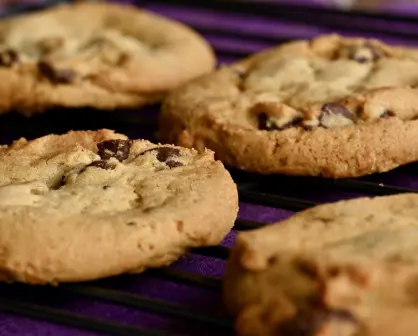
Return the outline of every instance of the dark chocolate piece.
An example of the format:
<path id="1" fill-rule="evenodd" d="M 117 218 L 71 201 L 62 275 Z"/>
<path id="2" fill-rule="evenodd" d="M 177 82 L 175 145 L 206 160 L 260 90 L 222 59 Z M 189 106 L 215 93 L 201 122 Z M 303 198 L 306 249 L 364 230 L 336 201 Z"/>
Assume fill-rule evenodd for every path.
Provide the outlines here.
<path id="1" fill-rule="evenodd" d="M 328 103 L 322 106 L 320 118 L 319 119 L 320 125 L 326 128 L 330 127 L 328 120 L 334 116 L 342 116 L 347 119 L 353 121 L 351 122 L 355 122 L 355 116 L 347 109 L 343 106 L 339 104 L 335 103 Z"/>
<path id="2" fill-rule="evenodd" d="M 41 60 L 38 64 L 38 68 L 40 73 L 51 82 L 55 84 L 68 84 L 72 83 L 75 79 L 77 74 L 76 73 L 76 72 L 70 69 L 57 69 L 47 62 Z"/>
<path id="3" fill-rule="evenodd" d="M 19 62 L 19 56 L 17 52 L 11 49 L 7 49 L 1 52 L 0 53 L 0 66 L 7 67 L 9 67 Z"/>
<path id="4" fill-rule="evenodd" d="M 112 167 L 107 161 L 103 160 L 98 160 L 100 161 L 95 161 L 88 165 L 87 167 L 96 167 L 107 170 L 111 170 L 112 168 Z"/>
<path id="5" fill-rule="evenodd" d="M 380 118 L 388 118 L 394 116 L 394 113 L 390 111 L 386 111 L 380 115 Z"/>
<path id="6" fill-rule="evenodd" d="M 143 155 L 148 152 L 156 152 L 156 156 L 157 160 L 161 162 L 166 164 L 169 168 L 173 168 L 182 166 L 184 165 L 180 162 L 175 160 L 177 158 L 181 156 L 180 151 L 178 148 L 168 147 L 157 147 L 144 151 L 139 155 Z"/>
<path id="7" fill-rule="evenodd" d="M 260 130 L 284 130 L 293 127 L 298 126 L 303 119 L 304 118 L 298 117 L 279 127 L 270 119 L 266 113 L 260 113 L 258 116 L 258 126 Z"/>
<path id="8" fill-rule="evenodd" d="M 113 157 L 120 161 L 122 161 L 128 158 L 130 150 L 130 140 L 114 139 L 116 140 L 109 140 L 101 142 L 97 145 L 98 149 L 98 153 L 103 160 L 107 160 Z"/>

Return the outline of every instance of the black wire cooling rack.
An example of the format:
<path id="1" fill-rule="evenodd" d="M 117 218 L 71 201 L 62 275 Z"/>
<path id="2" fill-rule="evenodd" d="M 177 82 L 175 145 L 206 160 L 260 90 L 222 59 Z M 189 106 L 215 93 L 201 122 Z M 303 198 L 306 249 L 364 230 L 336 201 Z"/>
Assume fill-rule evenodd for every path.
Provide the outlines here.
<path id="1" fill-rule="evenodd" d="M 245 56 L 256 49 L 300 37 L 309 37 L 309 27 L 313 27 L 311 36 L 322 30 L 338 31 L 343 29 L 347 34 L 369 36 L 378 34 L 383 39 L 409 44 L 418 44 L 417 36 L 418 20 L 411 16 L 382 14 L 349 13 L 328 9 L 280 4 L 240 3 L 224 1 L 152 1 L 151 8 L 161 6 L 160 12 L 180 20 L 194 27 L 211 41 L 220 60 L 228 61 Z M 152 298 L 107 286 L 108 282 L 133 281 L 146 277 L 154 281 L 166 281 L 209 292 L 214 296 L 220 297 L 221 278 L 168 268 L 149 270 L 141 275 L 130 275 L 88 283 L 63 285 L 56 287 L 33 287 L 22 285 L 0 285 L 0 311 L 75 328 L 73 334 L 84 331 L 123 336 L 140 335 L 178 335 L 169 332 L 123 324 L 64 309 L 55 305 L 40 304 L 36 298 L 82 298 L 126 307 L 130 309 L 182 321 L 186 324 L 195 324 L 199 328 L 180 333 L 184 335 L 233 335 L 233 323 L 230 317 L 219 311 L 209 312 L 166 300 Z M 386 195 L 418 191 L 418 164 L 412 164 L 387 173 L 356 179 L 335 180 L 307 177 L 263 176 L 235 170 L 230 171 L 238 186 L 241 203 L 292 212 L 299 211 L 321 203 L 362 196 Z M 133 120 L 131 111 L 120 111 L 108 114 L 96 111 L 77 110 L 55 111 L 30 119 L 13 114 L 0 117 L 0 137 L 3 142 L 9 142 L 19 136 L 31 138 L 54 132 L 61 133 L 71 129 L 91 129 L 108 127 L 135 137 L 140 127 L 143 136 L 151 139 L 156 129 L 155 110 L 151 109 Z M 225 261 L 228 257 L 229 249 L 223 245 L 192 250 L 191 254 Z M 261 227 L 267 223 L 240 218 L 235 222 L 234 231 L 244 231 Z M 222 22 L 214 20 L 199 21 L 179 13 L 185 9 L 208 12 L 208 17 L 220 16 Z M 294 24 L 295 29 L 283 29 L 275 34 L 263 32 L 263 25 L 260 20 L 272 21 L 276 20 L 278 25 Z M 238 17 L 248 23 L 240 29 L 221 17 Z M 150 1 L 138 1 L 139 5 L 148 5 Z M 237 42 L 227 44 L 225 39 Z"/>

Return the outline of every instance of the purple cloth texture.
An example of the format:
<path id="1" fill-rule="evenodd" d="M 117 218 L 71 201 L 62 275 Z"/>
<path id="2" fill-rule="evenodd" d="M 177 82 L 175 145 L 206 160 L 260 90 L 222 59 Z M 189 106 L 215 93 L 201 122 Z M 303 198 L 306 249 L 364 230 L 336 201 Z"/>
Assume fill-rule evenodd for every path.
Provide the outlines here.
<path id="1" fill-rule="evenodd" d="M 389 0 L 379 0 L 375 1 L 365 0 L 290 0 L 265 0 L 261 1 L 255 0 L 235 0 L 238 2 L 245 2 L 249 3 L 254 2 L 259 2 L 275 4 L 289 4 L 303 6 L 319 6 L 333 8 L 346 8 L 344 9 L 357 8 L 382 12 L 396 12 L 406 14 L 415 14 L 418 12 L 417 5 L 412 2 L 414 1 L 407 0 L 403 1 Z M 43 5 L 57 2 L 54 0 L 2 0 L 0 3 L 0 14 L 16 8 L 16 7 L 28 5 Z M 343 3 L 349 3 L 349 6 L 344 6 Z"/>
<path id="2" fill-rule="evenodd" d="M 220 63 L 228 63 L 242 57 L 286 40 L 298 38 L 311 38 L 319 34 L 333 32 L 379 38 L 388 42 L 410 45 L 418 45 L 418 21 L 402 20 L 387 22 L 386 18 L 374 17 L 350 16 L 346 13 L 320 12 L 313 14 L 301 9 L 300 13 L 289 16 L 285 14 L 234 12 L 198 7 L 199 0 L 195 5 L 165 4 L 161 1 L 137 1 L 139 6 L 183 22 L 194 27 L 206 37 L 214 47 Z M 1 297 L 6 296 L 13 300 L 25 299 L 43 306 L 56 308 L 116 323 L 161 331 L 168 335 L 232 335 L 231 330 L 213 329 L 209 326 L 177 318 L 168 318 L 166 315 L 61 292 L 56 296 L 45 296 L 43 291 L 11 285 L 0 285 Z M 166 281 L 147 273 L 143 275 L 124 276 L 101 281 L 99 286 L 180 304 L 193 310 L 207 312 L 208 315 L 224 315 L 220 291 Z M 341 190 L 337 184 L 329 183 L 319 188 L 305 189 L 305 178 L 276 176 L 265 188 L 269 190 L 275 189 L 279 195 L 319 203 L 346 199 L 365 195 Z M 99 335 L 96 333 L 8 313 L 0 312 L 0 336 L 44 336 L 49 335 L 76 336 Z M 217 278 L 222 277 L 226 261 L 219 258 L 211 258 L 191 253 L 172 265 L 170 269 Z M 418 189 L 418 180 L 415 165 L 397 169 L 389 173 L 367 177 L 359 180 Z M 239 217 L 243 219 L 269 223 L 287 218 L 293 212 L 257 204 L 241 203 Z M 144 131 L 132 124 L 129 128 L 131 137 L 148 137 L 150 132 Z M 234 229 L 221 245 L 229 247 L 233 245 L 236 232 Z M 30 131 L 35 136 L 37 125 L 32 124 Z M 15 138 L 21 137 L 18 128 L 14 132 Z M 315 3 L 316 1 L 299 0 L 298 2 Z M 11 139 L 3 140 L 0 126 L 0 139 L 4 142 Z"/>

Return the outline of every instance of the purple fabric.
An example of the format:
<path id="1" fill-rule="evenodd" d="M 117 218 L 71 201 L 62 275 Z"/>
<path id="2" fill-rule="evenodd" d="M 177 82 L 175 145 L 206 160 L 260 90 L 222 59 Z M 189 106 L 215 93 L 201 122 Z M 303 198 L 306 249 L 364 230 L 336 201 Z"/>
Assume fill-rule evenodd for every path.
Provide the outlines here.
<path id="1" fill-rule="evenodd" d="M 204 31 L 209 28 L 213 31 L 204 35 L 215 46 L 220 62 L 229 62 L 235 59 L 235 54 L 240 53 L 249 54 L 274 44 L 274 39 L 309 38 L 317 34 L 335 31 L 352 35 L 374 36 L 390 42 L 402 43 L 410 45 L 418 44 L 418 40 L 408 33 L 417 31 L 418 23 L 392 22 L 389 29 L 386 20 L 342 17 L 330 15 L 325 16 L 310 24 L 301 22 L 282 21 L 253 14 L 229 14 L 200 9 L 192 9 L 179 5 L 162 5 L 152 1 L 140 1 L 143 7 L 179 20 Z M 186 321 L 164 318 L 160 315 L 147 313 L 117 305 L 65 295 L 57 297 L 40 297 L 34 294 L 30 299 L 37 303 L 115 322 L 188 335 L 221 335 L 220 333 Z M 145 275 L 116 278 L 104 281 L 102 286 L 182 304 L 197 310 L 219 313 L 223 311 L 219 292 L 201 289 L 164 281 Z M 30 335 L 35 336 L 57 335 L 64 336 L 69 335 L 84 336 L 96 334 L 65 327 L 59 325 L 16 316 L 0 312 L 0 336 Z M 305 191 L 302 178 L 279 178 L 275 179 L 273 187 L 280 195 L 319 202 L 325 202 L 360 196 L 349 192 L 342 192 L 335 186 L 323 187 L 313 190 Z M 187 272 L 218 277 L 222 276 L 225 262 L 219 259 L 209 258 L 191 254 L 172 265 L 171 268 Z M 241 203 L 239 218 L 248 219 L 268 223 L 287 218 L 292 212 L 258 205 Z M 388 184 L 401 185 L 412 188 L 418 188 L 418 180 L 413 167 L 406 167 L 387 174 L 365 178 L 365 180 Z M 393 34 L 372 34 L 364 32 L 361 27 L 372 28 L 400 33 L 396 39 Z M 10 298 L 18 298 L 21 294 L 12 286 L 1 285 L 0 290 L 7 291 Z M 233 245 L 236 232 L 234 230 L 223 242 L 224 247 Z M 346 23 L 345 30 L 334 29 L 330 24 Z M 135 129 L 131 135 L 140 137 L 144 134 Z M 406 7 L 402 7 L 410 12 L 418 7 Z M 301 3 L 313 3 L 307 0 L 297 0 Z M 16 138 L 21 135 L 16 131 Z M 214 32 L 213 27 L 219 31 Z"/>

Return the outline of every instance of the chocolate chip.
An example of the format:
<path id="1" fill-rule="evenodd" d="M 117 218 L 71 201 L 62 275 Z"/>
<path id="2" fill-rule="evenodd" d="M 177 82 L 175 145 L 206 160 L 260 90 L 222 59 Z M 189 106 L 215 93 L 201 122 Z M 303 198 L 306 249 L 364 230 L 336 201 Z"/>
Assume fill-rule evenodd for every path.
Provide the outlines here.
<path id="1" fill-rule="evenodd" d="M 308 277 L 313 279 L 317 279 L 319 275 L 319 271 L 316 265 L 312 262 L 304 260 L 299 260 L 296 265 L 300 272 L 301 272 L 307 276 Z"/>
<path id="2" fill-rule="evenodd" d="M 120 66 L 122 66 L 129 62 L 131 59 L 131 55 L 126 53 L 121 53 L 118 57 L 115 63 L 115 65 Z"/>
<path id="3" fill-rule="evenodd" d="M 102 159 L 107 160 L 113 157 L 120 161 L 122 161 L 128 158 L 130 150 L 130 140 L 125 140 L 117 139 L 115 140 L 109 140 L 101 142 L 97 145 L 98 149 L 98 153 Z"/>
<path id="4" fill-rule="evenodd" d="M 76 72 L 70 69 L 57 69 L 55 68 L 50 64 L 44 61 L 40 61 L 38 64 L 38 68 L 40 73 L 50 81 L 53 83 L 58 84 L 68 84 L 73 82 L 76 77 Z"/>
<path id="5" fill-rule="evenodd" d="M 180 162 L 175 160 L 177 158 L 181 156 L 180 151 L 178 148 L 168 147 L 156 147 L 158 148 L 153 148 L 145 151 L 140 154 L 140 155 L 144 155 L 145 153 L 152 152 L 156 152 L 156 156 L 157 160 L 161 162 L 166 164 L 169 168 L 173 168 L 178 167 L 184 165 Z"/>
<path id="6" fill-rule="evenodd" d="M 173 168 L 183 166 L 183 164 L 182 163 L 177 161 L 169 160 L 170 161 L 166 161 L 166 165 L 171 168 Z"/>
<path id="7" fill-rule="evenodd" d="M 269 123 L 269 119 L 266 113 L 261 113 L 257 116 L 258 120 L 258 128 L 261 130 L 271 130 L 271 124 Z"/>
<path id="8" fill-rule="evenodd" d="M 103 190 L 106 190 L 110 188 L 110 186 L 109 185 L 105 185 L 104 187 L 103 185 Z"/>
<path id="9" fill-rule="evenodd" d="M 165 162 L 169 159 L 171 158 L 175 158 L 180 156 L 180 152 L 179 149 L 170 147 L 159 147 L 157 150 L 157 159 L 161 162 Z"/>
<path id="10" fill-rule="evenodd" d="M 394 115 L 394 113 L 390 111 L 386 111 L 380 115 L 380 118 L 386 118 L 393 117 Z"/>
<path id="11" fill-rule="evenodd" d="M 332 267 L 327 270 L 327 276 L 331 278 L 335 278 L 336 277 L 341 273 L 341 269 L 335 266 Z"/>
<path id="12" fill-rule="evenodd" d="M 267 260 L 268 265 L 272 265 L 278 262 L 279 259 L 277 255 L 273 255 L 275 256 L 270 256 Z"/>
<path id="13" fill-rule="evenodd" d="M 372 61 L 375 61 L 381 58 L 385 55 L 383 50 L 378 47 L 374 45 L 368 44 L 365 45 L 365 46 L 354 48 L 351 52 L 350 58 L 354 60 L 359 63 L 364 63 Z"/>
<path id="14" fill-rule="evenodd" d="M 95 161 L 85 167 L 97 167 L 102 169 L 109 170 L 113 169 L 111 165 L 106 161 L 104 160 L 98 160 L 100 161 Z"/>
<path id="15" fill-rule="evenodd" d="M 327 114 L 342 115 L 348 119 L 353 120 L 354 122 L 354 117 L 352 113 L 343 106 L 339 104 L 333 103 L 328 103 L 324 105 L 323 104 L 322 110 L 323 114 Z"/>
<path id="16" fill-rule="evenodd" d="M 328 103 L 323 105 L 319 119 L 320 125 L 326 128 L 330 128 L 335 127 L 347 125 L 355 122 L 355 116 L 347 109 L 343 106 L 339 104 L 333 103 Z"/>
<path id="17" fill-rule="evenodd" d="M 293 127 L 298 126 L 303 119 L 304 118 L 298 117 L 280 126 L 277 125 L 272 118 L 271 118 L 265 113 L 260 113 L 258 116 L 258 128 L 261 130 L 284 130 Z"/>
<path id="18" fill-rule="evenodd" d="M 114 168 L 106 161 L 104 160 L 97 160 L 99 161 L 94 161 L 79 171 L 79 173 L 83 173 L 88 167 L 95 167 L 100 168 L 106 170 L 110 170 Z"/>
<path id="19" fill-rule="evenodd" d="M 367 63 L 370 59 L 364 56 L 359 56 L 352 58 L 357 62 L 362 64 L 363 63 Z"/>
<path id="20" fill-rule="evenodd" d="M 15 51 L 11 49 L 8 49 L 1 52 L 0 53 L 0 66 L 9 67 L 19 62 L 19 56 L 16 51 Z"/>

